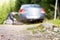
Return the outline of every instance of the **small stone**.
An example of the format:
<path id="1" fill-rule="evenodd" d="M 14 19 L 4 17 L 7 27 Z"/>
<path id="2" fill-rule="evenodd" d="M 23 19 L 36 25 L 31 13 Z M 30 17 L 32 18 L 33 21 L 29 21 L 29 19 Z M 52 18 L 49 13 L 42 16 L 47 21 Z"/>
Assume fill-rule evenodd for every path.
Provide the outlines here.
<path id="1" fill-rule="evenodd" d="M 12 39 L 15 40 L 17 39 Z"/>
<path id="2" fill-rule="evenodd" d="M 59 30 L 59 29 L 55 27 L 53 31 L 56 32 L 60 31 Z"/>
<path id="3" fill-rule="evenodd" d="M 42 23 L 40 26 L 44 27 L 46 31 L 47 30 L 53 30 L 53 24 L 48 22 L 44 22 L 46 23 Z"/>
<path id="4" fill-rule="evenodd" d="M 10 40 L 9 38 L 8 40 Z"/>
<path id="5" fill-rule="evenodd" d="M 59 31 L 60 33 L 60 28 Z"/>
<path id="6" fill-rule="evenodd" d="M 1 35 L 1 37 L 4 37 L 4 35 Z"/>
<path id="7" fill-rule="evenodd" d="M 55 38 L 52 40 L 59 40 L 59 38 Z"/>

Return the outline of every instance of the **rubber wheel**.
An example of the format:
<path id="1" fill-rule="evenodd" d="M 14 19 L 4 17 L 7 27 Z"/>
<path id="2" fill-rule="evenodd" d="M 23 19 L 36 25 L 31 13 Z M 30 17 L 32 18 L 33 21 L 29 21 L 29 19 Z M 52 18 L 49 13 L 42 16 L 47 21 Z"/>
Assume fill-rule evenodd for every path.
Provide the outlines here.
<path id="1" fill-rule="evenodd" d="M 40 19 L 41 24 L 42 23 L 44 19 Z"/>

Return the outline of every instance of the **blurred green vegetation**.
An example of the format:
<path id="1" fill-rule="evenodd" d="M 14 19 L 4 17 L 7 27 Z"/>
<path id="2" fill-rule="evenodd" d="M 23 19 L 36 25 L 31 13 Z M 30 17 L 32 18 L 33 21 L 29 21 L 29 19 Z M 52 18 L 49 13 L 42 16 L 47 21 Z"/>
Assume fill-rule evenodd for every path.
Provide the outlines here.
<path id="1" fill-rule="evenodd" d="M 45 31 L 44 28 L 45 27 L 39 26 L 35 28 L 28 28 L 26 29 L 32 31 L 33 35 L 34 33 L 35 35 L 36 31 L 43 32 Z"/>
<path id="2" fill-rule="evenodd" d="M 9 3 L 4 2 L 3 5 L 0 5 L 0 23 L 1 25 L 6 18 L 9 13 L 9 12 L 14 11 L 15 4 L 16 3 L 12 1 L 14 0 L 10 0 Z"/>
<path id="3" fill-rule="evenodd" d="M 57 26 L 59 29 L 60 27 L 60 20 L 59 19 L 55 20 L 47 20 Z"/>
<path id="4" fill-rule="evenodd" d="M 10 10 L 10 6 L 4 3 L 1 7 L 0 5 L 0 24 L 3 23 L 3 22 L 7 16 Z"/>

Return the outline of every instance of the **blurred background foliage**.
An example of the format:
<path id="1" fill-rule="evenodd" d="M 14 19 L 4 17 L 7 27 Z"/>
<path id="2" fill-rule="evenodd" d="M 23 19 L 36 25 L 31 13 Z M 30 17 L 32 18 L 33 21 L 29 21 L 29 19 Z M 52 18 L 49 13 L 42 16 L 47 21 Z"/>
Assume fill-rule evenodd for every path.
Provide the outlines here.
<path id="1" fill-rule="evenodd" d="M 21 5 L 24 4 L 39 4 L 40 5 L 45 9 L 46 13 L 46 18 L 49 19 L 53 19 L 54 15 L 53 17 L 54 13 L 55 8 L 54 10 L 55 3 L 55 0 L 7 0 L 10 2 L 7 3 L 6 1 L 2 3 L 4 4 L 0 5 L 0 23 L 1 25 L 6 18 L 9 13 L 9 12 L 16 11 L 18 12 L 20 8 Z M 58 11 L 57 18 L 60 18 L 60 13 L 59 15 L 60 11 L 59 13 L 60 9 L 59 10 L 60 6 L 60 3 L 58 1 Z M 0 2 L 2 1 L 4 0 L 0 0 Z"/>

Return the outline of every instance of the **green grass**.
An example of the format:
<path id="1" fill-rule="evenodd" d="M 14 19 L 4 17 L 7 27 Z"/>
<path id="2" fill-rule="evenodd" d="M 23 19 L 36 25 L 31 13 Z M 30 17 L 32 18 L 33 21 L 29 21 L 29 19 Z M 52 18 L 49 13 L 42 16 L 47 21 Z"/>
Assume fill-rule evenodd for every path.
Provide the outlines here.
<path id="1" fill-rule="evenodd" d="M 60 20 L 56 19 L 58 20 L 47 20 L 50 22 L 59 27 L 57 28 L 60 28 Z"/>

